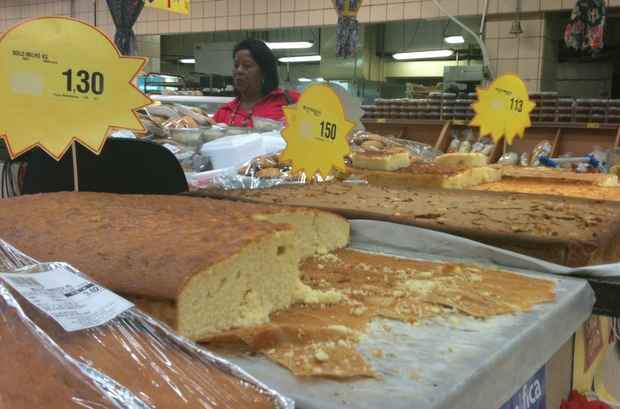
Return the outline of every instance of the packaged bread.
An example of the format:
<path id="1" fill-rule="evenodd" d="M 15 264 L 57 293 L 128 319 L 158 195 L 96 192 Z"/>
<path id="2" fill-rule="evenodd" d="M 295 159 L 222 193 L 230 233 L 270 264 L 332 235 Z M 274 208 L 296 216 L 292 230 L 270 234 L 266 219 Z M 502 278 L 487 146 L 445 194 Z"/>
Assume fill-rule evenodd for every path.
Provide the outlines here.
<path id="1" fill-rule="evenodd" d="M 386 171 L 393 171 L 404 168 L 410 165 L 412 159 L 409 149 L 395 142 L 389 138 L 379 135 L 370 133 L 357 133 L 350 139 L 351 151 L 350 160 L 353 168 Z"/>
<path id="2" fill-rule="evenodd" d="M 145 409 L 168 408 L 250 408 L 263 409 L 292 408 L 292 402 L 273 391 L 237 367 L 178 336 L 134 307 L 98 327 L 68 332 L 0 279 L 0 353 L 7 358 L 0 373 L 0 406 L 13 409 L 47 408 L 52 409 L 115 408 L 138 408 Z M 27 276 L 46 271 L 57 271 L 61 268 L 80 277 L 80 272 L 63 263 L 35 264 L 19 268 L 20 265 L 36 263 L 0 240 L 0 257 L 3 270 Z"/>
<path id="3" fill-rule="evenodd" d="M 194 129 L 199 128 L 198 123 L 190 116 L 185 116 L 178 118 L 173 118 L 168 120 L 162 124 L 162 127 L 168 129 Z"/>

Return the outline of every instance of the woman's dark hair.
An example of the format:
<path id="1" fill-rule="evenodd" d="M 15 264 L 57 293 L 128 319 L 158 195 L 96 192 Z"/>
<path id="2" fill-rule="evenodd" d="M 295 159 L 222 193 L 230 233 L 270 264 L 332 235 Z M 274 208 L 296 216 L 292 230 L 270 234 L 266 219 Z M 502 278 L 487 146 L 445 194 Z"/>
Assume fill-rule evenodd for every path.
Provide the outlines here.
<path id="1" fill-rule="evenodd" d="M 262 41 L 254 39 L 246 39 L 236 45 L 233 52 L 233 58 L 239 50 L 248 50 L 254 60 L 260 68 L 262 72 L 264 80 L 262 86 L 262 95 L 264 96 L 270 93 L 279 86 L 279 79 L 276 59 L 270 48 Z"/>

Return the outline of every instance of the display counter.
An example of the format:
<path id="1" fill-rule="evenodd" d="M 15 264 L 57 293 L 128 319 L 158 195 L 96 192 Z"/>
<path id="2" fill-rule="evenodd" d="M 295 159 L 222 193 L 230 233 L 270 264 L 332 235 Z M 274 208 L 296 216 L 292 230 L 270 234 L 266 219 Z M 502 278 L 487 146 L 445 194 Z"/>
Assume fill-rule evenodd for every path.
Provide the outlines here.
<path id="1" fill-rule="evenodd" d="M 558 282 L 556 302 L 535 307 L 530 313 L 497 317 L 483 321 L 467 318 L 458 321 L 438 319 L 413 327 L 389 320 L 374 321 L 368 334 L 363 338 L 360 347 L 364 355 L 380 372 L 380 379 L 350 381 L 308 380 L 293 377 L 284 369 L 261 357 L 231 354 L 226 357 L 295 400 L 298 408 L 429 408 L 459 408 L 498 409 L 533 375 L 557 353 L 590 314 L 594 299 L 593 293 L 586 281 L 572 278 L 554 278 Z M 422 258 L 445 261 L 472 262 L 472 258 L 462 257 L 455 259 L 452 255 L 424 253 L 404 244 L 425 241 L 424 251 L 436 248 L 451 248 L 454 254 L 470 254 L 467 244 L 460 239 L 404 226 L 368 221 L 353 221 L 351 247 L 367 251 L 385 253 L 407 258 Z M 558 384 L 557 376 L 562 376 L 562 370 L 556 371 L 557 363 L 548 366 L 548 384 L 565 394 L 570 380 L 565 379 Z M 549 387 L 548 403 L 560 403 Z M 492 263 L 497 260 L 476 258 L 476 262 Z M 380 356 L 373 352 L 378 349 L 385 352 Z"/>

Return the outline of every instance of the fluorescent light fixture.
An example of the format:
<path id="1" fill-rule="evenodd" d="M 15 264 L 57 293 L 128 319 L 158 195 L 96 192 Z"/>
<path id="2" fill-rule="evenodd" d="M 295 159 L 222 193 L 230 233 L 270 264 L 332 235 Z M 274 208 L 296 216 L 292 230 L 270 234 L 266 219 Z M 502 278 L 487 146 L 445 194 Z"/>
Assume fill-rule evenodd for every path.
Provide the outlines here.
<path id="1" fill-rule="evenodd" d="M 321 61 L 321 56 L 319 55 L 309 55 L 305 56 L 285 57 L 279 58 L 279 62 L 285 63 L 289 63 L 310 62 L 316 62 Z"/>
<path id="2" fill-rule="evenodd" d="M 301 82 L 311 82 L 313 81 L 309 78 L 301 77 L 303 78 L 298 78 L 298 81 Z"/>
<path id="3" fill-rule="evenodd" d="M 450 57 L 454 54 L 454 51 L 446 49 L 444 50 L 434 50 L 413 52 L 397 53 L 393 54 L 393 58 L 397 60 L 409 60 L 430 59 Z"/>
<path id="4" fill-rule="evenodd" d="M 194 58 L 182 58 L 184 59 L 179 59 L 179 62 L 183 64 L 194 64 L 196 63 L 196 59 Z"/>
<path id="5" fill-rule="evenodd" d="M 315 81 L 320 82 L 325 82 L 325 79 L 321 77 L 315 79 L 317 80 Z"/>
<path id="6" fill-rule="evenodd" d="M 269 48 L 273 50 L 292 49 L 304 49 L 311 48 L 314 44 L 311 42 L 266 42 L 266 44 Z"/>
<path id="7" fill-rule="evenodd" d="M 450 44 L 464 44 L 465 42 L 465 40 L 463 36 L 459 35 L 455 36 L 448 36 L 444 38 L 445 43 Z"/>

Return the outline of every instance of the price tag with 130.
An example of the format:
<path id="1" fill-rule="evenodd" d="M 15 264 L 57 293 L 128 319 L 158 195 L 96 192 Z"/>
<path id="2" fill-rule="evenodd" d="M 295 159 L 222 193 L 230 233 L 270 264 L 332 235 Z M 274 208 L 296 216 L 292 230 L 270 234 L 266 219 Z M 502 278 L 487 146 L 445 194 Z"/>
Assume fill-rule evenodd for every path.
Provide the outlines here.
<path id="1" fill-rule="evenodd" d="M 63 17 L 44 17 L 25 22 L 9 30 L 0 37 L 0 99 L 4 102 L 0 115 L 0 136 L 6 141 L 11 157 L 17 156 L 37 145 L 59 161 L 74 140 L 96 153 L 100 153 L 110 128 L 130 129 L 141 132 L 145 129 L 133 111 L 152 102 L 131 83 L 147 61 L 143 58 L 121 56 L 109 38 L 97 29 L 81 21 Z"/>

